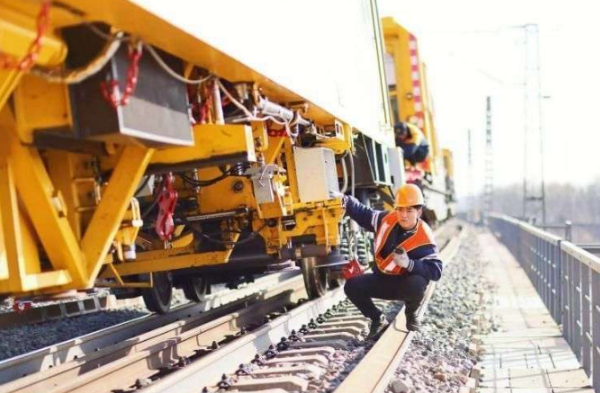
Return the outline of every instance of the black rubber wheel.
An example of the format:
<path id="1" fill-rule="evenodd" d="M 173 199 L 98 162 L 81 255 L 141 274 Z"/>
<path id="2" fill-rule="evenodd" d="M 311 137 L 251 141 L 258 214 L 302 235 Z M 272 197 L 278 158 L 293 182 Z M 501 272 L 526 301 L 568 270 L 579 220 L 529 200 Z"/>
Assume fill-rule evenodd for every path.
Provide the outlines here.
<path id="1" fill-rule="evenodd" d="M 320 269 L 316 267 L 317 263 L 317 257 L 309 257 L 307 258 L 302 258 L 300 263 L 306 290 L 310 299 L 318 298 L 324 296 L 327 291 L 327 269 Z"/>
<path id="2" fill-rule="evenodd" d="M 203 300 L 203 296 L 208 293 L 208 284 L 207 280 L 201 277 L 195 276 L 185 277 L 181 282 L 181 287 L 183 291 L 186 298 L 191 301 L 198 302 L 198 303 Z"/>
<path id="3" fill-rule="evenodd" d="M 171 281 L 170 273 L 166 272 L 157 272 L 151 273 L 153 276 L 153 288 L 146 288 L 142 289 L 142 294 L 145 304 L 149 311 L 155 312 L 161 314 L 167 313 L 170 309 L 173 290 L 172 279 Z"/>

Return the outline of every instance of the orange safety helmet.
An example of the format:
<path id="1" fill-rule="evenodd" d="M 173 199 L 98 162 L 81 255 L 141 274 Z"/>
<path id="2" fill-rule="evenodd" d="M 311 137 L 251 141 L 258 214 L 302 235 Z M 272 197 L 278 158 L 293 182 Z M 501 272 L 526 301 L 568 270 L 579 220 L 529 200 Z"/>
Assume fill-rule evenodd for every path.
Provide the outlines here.
<path id="1" fill-rule="evenodd" d="M 421 189 L 417 186 L 413 184 L 405 184 L 399 188 L 396 194 L 394 208 L 403 207 L 408 207 L 420 205 L 424 205 L 424 198 Z"/>

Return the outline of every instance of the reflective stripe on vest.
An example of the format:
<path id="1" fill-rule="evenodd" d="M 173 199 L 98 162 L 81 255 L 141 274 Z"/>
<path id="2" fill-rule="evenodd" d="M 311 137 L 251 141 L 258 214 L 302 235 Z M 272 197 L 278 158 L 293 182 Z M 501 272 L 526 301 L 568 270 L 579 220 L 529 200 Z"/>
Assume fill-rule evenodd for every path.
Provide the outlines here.
<path id="1" fill-rule="evenodd" d="M 394 253 L 393 251 L 384 259 L 381 254 L 383 248 L 394 228 L 399 225 L 396 212 L 389 212 L 383 219 L 375 239 L 375 261 L 380 271 L 387 274 L 394 275 L 400 275 L 404 273 L 406 269 L 397 266 L 393 261 Z M 414 233 L 394 248 L 399 246 L 405 249 L 407 253 L 419 247 L 430 244 L 435 244 L 433 233 L 431 229 L 423 220 L 419 219 Z"/>

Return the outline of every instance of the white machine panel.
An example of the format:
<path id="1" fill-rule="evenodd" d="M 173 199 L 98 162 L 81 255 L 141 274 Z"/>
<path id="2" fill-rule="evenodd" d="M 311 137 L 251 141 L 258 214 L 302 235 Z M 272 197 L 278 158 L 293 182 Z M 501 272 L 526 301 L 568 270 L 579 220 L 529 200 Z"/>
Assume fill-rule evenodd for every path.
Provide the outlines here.
<path id="1" fill-rule="evenodd" d="M 295 163 L 300 197 L 300 201 L 303 203 L 319 201 L 324 201 L 329 199 L 329 190 L 339 191 L 339 187 L 334 153 L 331 149 L 323 148 L 294 148 Z"/>

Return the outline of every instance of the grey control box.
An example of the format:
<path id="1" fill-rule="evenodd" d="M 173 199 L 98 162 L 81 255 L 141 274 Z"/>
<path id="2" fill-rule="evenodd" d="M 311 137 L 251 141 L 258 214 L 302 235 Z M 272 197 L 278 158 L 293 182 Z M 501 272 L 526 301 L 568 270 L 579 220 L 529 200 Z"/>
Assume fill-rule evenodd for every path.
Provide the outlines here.
<path id="1" fill-rule="evenodd" d="M 300 202 L 305 203 L 319 201 L 324 201 L 329 199 L 329 190 L 339 191 L 339 185 L 334 153 L 331 149 L 318 147 L 314 148 L 303 148 L 295 147 L 294 150 L 295 163 L 300 197 Z"/>

